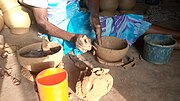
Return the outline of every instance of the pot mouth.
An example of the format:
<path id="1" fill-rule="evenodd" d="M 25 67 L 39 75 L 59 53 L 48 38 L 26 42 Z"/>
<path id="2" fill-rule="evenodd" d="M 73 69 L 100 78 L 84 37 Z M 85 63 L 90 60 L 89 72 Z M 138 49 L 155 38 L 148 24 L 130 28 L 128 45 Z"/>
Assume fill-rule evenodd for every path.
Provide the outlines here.
<path id="1" fill-rule="evenodd" d="M 145 43 L 146 43 L 153 46 L 163 47 L 166 48 L 164 47 L 168 48 L 173 47 L 176 45 L 176 40 L 172 38 L 173 37 L 168 35 L 154 34 L 149 34 L 145 36 L 144 35 L 144 39 Z"/>
<path id="2" fill-rule="evenodd" d="M 103 49 L 112 50 L 122 50 L 128 48 L 126 47 L 130 47 L 129 46 L 126 40 L 125 40 L 118 38 L 110 36 L 104 36 L 102 37 L 101 38 L 102 44 L 100 45 L 97 44 L 97 39 L 94 43 L 95 47 L 98 48 L 99 47 Z"/>

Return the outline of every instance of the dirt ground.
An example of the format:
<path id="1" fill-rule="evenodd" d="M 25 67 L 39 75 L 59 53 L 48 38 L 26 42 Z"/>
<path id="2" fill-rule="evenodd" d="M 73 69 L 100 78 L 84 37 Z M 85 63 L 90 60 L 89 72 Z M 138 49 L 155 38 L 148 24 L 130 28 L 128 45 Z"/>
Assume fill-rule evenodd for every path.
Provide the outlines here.
<path id="1" fill-rule="evenodd" d="M 112 67 L 98 63 L 95 58 L 91 53 L 87 53 L 83 55 L 89 61 L 96 67 L 98 66 L 110 69 L 110 74 L 113 76 L 114 80 L 113 88 L 106 95 L 102 97 L 100 101 L 180 101 L 180 62 L 180 51 L 176 50 L 173 50 L 172 55 L 168 63 L 163 65 L 158 65 L 150 63 L 144 60 L 139 58 L 141 51 L 143 46 L 138 46 L 132 45 L 128 52 L 128 56 L 135 58 L 136 62 L 135 66 L 126 68 L 118 67 Z M 21 67 L 18 62 L 16 55 L 17 50 L 23 47 L 32 43 L 39 42 L 42 40 L 37 37 L 37 29 L 36 25 L 32 25 L 29 33 L 22 35 L 13 35 L 8 28 L 3 29 L 0 34 L 4 36 L 6 41 L 7 47 L 11 47 L 13 51 L 9 54 L 7 58 L 0 57 L 0 68 L 12 68 L 12 75 L 21 80 L 20 85 L 14 87 L 11 77 L 4 77 L 2 80 L 0 77 L 0 101 L 39 101 L 38 94 L 34 86 L 34 83 L 28 80 L 21 75 L 20 70 Z M 75 68 L 72 61 L 68 56 L 64 56 L 63 61 L 65 65 L 65 69 L 66 69 L 69 75 L 68 80 L 70 90 L 74 96 L 72 98 L 70 101 L 81 101 L 73 93 L 75 90 L 75 84 L 78 78 L 79 70 Z M 175 23 L 171 24 L 167 23 L 166 24 L 162 23 L 162 25 L 176 29 L 180 29 L 179 23 Z M 144 9 L 144 7 L 140 5 L 136 5 L 141 7 L 136 9 L 137 13 L 140 10 Z M 177 5 L 176 10 L 178 6 Z M 174 7 L 169 7 L 172 8 Z"/>

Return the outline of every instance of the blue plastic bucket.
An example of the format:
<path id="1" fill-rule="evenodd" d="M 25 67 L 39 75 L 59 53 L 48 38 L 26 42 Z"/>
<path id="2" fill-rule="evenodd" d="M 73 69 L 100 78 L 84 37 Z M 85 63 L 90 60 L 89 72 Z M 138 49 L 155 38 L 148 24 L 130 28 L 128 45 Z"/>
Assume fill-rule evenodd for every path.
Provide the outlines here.
<path id="1" fill-rule="evenodd" d="M 156 64 L 164 64 L 168 63 L 169 60 L 174 46 L 175 46 L 176 42 L 172 37 L 168 35 L 154 34 L 148 34 L 144 36 L 144 42 L 143 57 L 146 61 Z"/>

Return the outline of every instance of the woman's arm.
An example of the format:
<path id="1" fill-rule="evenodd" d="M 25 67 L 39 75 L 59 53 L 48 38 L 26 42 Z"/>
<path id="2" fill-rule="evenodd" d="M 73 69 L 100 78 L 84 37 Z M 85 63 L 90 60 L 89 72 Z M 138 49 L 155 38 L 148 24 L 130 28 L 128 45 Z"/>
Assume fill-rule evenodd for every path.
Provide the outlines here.
<path id="1" fill-rule="evenodd" d="M 54 25 L 49 22 L 48 23 L 48 19 L 47 15 L 48 16 L 47 12 L 47 8 L 43 8 L 33 7 L 33 13 L 35 17 L 37 23 L 41 29 L 42 29 L 47 33 L 53 36 L 64 39 L 65 40 L 70 41 L 74 43 L 76 38 L 75 35 L 76 34 L 72 34 L 61 29 Z"/>
<path id="2" fill-rule="evenodd" d="M 77 48 L 81 50 L 83 52 L 87 52 L 85 51 L 91 50 L 91 40 L 84 35 L 80 34 L 73 34 L 63 30 L 54 25 L 49 22 L 48 23 L 48 19 L 47 15 L 48 16 L 47 12 L 47 8 L 41 8 L 33 7 L 33 13 L 35 17 L 37 24 L 47 33 L 52 36 L 53 36 L 64 39 L 65 40 L 66 40 L 75 44 Z"/>
<path id="3" fill-rule="evenodd" d="M 91 20 L 90 18 L 92 26 L 96 29 L 96 27 L 100 25 L 99 14 L 99 1 L 101 0 L 88 0 L 88 8 L 91 15 Z"/>
<path id="4" fill-rule="evenodd" d="M 91 24 L 94 29 L 96 33 L 96 37 L 98 41 L 99 44 L 101 44 L 101 39 L 100 41 L 102 30 L 99 18 L 99 6 L 100 0 L 88 0 L 88 7 L 91 15 L 90 20 Z"/>

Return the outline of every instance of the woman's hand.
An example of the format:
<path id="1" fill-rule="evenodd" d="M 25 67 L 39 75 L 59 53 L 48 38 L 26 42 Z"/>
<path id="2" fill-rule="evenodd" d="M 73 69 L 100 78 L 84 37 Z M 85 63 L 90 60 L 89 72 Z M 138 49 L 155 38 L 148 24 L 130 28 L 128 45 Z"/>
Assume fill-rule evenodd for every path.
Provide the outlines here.
<path id="1" fill-rule="evenodd" d="M 90 22 L 92 26 L 96 33 L 97 29 L 101 29 L 101 23 L 100 25 L 99 15 L 97 14 L 92 14 L 90 17 Z"/>
<path id="2" fill-rule="evenodd" d="M 78 49 L 83 52 L 86 52 L 91 50 L 92 48 L 91 39 L 89 38 L 85 35 L 80 34 L 76 34 L 75 37 L 76 37 L 75 40 L 75 44 Z"/>
<path id="3" fill-rule="evenodd" d="M 100 26 L 100 24 L 99 15 L 97 14 L 91 14 L 90 18 L 90 22 L 93 28 L 97 28 L 95 27 Z"/>

